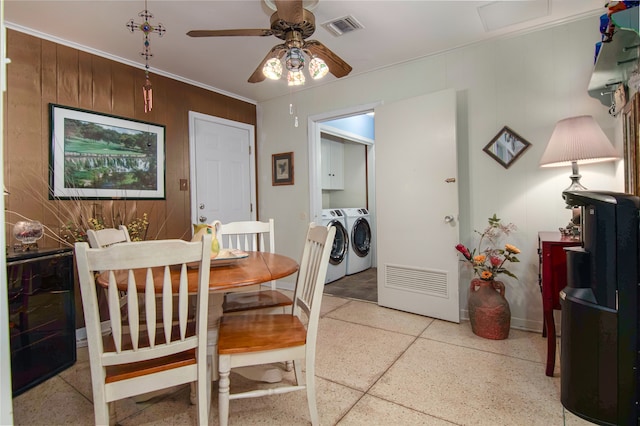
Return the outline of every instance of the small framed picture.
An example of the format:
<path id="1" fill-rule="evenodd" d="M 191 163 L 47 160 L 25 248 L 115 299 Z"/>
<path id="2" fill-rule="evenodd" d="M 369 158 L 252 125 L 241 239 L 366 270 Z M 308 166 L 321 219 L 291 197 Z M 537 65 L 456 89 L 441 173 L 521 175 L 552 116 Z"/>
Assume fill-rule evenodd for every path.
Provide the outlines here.
<path id="1" fill-rule="evenodd" d="M 504 126 L 488 144 L 484 147 L 483 151 L 485 152 L 505 168 L 508 169 L 513 163 L 518 158 L 530 147 L 530 143 L 507 126 Z"/>
<path id="2" fill-rule="evenodd" d="M 294 159 L 293 152 L 288 152 L 286 153 L 272 154 L 272 186 L 285 185 L 294 185 Z"/>

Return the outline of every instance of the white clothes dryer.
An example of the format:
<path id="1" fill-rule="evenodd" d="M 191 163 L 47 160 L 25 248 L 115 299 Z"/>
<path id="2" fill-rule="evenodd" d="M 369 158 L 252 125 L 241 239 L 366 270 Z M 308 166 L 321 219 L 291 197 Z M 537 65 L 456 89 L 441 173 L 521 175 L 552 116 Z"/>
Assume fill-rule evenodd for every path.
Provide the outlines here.
<path id="1" fill-rule="evenodd" d="M 348 232 L 346 226 L 346 221 L 342 210 L 338 209 L 324 209 L 322 212 L 323 225 L 328 227 L 332 226 L 336 228 L 335 235 L 326 275 L 325 284 L 340 279 L 346 275 L 348 250 L 349 250 L 349 242 Z"/>
<path id="2" fill-rule="evenodd" d="M 344 208 L 343 211 L 346 217 L 347 229 L 349 237 L 349 251 L 347 259 L 347 269 L 346 274 L 349 275 L 363 271 L 372 267 L 371 243 L 372 239 L 372 232 L 370 222 L 370 215 L 366 208 Z"/>

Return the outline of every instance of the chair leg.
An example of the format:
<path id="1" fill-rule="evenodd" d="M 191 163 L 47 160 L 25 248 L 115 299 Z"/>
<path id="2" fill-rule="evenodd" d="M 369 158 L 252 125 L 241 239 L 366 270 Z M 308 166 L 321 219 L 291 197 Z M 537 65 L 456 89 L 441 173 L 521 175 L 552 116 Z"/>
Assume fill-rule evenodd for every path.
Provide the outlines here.
<path id="1" fill-rule="evenodd" d="M 319 417 L 317 409 L 315 390 L 315 376 L 314 365 L 307 363 L 306 368 L 306 390 L 311 422 L 313 426 L 319 425 Z"/>
<path id="2" fill-rule="evenodd" d="M 218 381 L 218 364 L 217 341 L 218 338 L 217 333 L 217 324 L 214 330 L 209 329 L 207 336 L 207 356 L 210 357 L 211 362 L 212 374 L 212 381 Z"/>
<path id="3" fill-rule="evenodd" d="M 229 355 L 221 355 L 218 360 L 219 378 L 219 422 L 220 426 L 228 426 L 229 409 L 230 387 L 230 362 L 231 360 Z"/>
<path id="4" fill-rule="evenodd" d="M 198 401 L 197 396 L 197 386 L 196 382 L 191 382 L 190 385 L 190 401 L 191 405 L 196 405 Z"/>
<path id="5" fill-rule="evenodd" d="M 202 381 L 199 375 L 199 379 L 195 382 L 190 383 L 197 388 L 197 411 L 198 423 L 200 426 L 204 426 L 208 425 L 208 421 L 211 402 L 211 376 L 210 363 L 206 363 L 209 365 L 204 366 L 206 372 Z"/>
<path id="6" fill-rule="evenodd" d="M 304 379 L 302 374 L 301 365 L 301 361 L 299 360 L 295 360 L 292 362 L 297 386 L 298 385 L 300 385 L 304 384 Z"/>

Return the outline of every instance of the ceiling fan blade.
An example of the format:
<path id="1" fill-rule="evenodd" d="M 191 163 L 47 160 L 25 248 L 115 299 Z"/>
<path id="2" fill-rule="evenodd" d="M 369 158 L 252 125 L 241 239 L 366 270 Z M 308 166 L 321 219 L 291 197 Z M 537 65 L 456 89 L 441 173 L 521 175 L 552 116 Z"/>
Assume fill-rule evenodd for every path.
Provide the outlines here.
<path id="1" fill-rule="evenodd" d="M 187 35 L 191 37 L 209 37 L 232 36 L 269 36 L 273 35 L 273 31 L 270 29 L 229 29 L 227 30 L 194 30 L 187 32 Z"/>
<path id="2" fill-rule="evenodd" d="M 307 40 L 302 47 L 325 61 L 329 68 L 329 70 L 335 77 L 340 78 L 347 75 L 352 71 L 352 67 L 319 41 L 315 40 Z"/>
<path id="3" fill-rule="evenodd" d="M 265 64 L 270 58 L 275 57 L 280 57 L 286 50 L 285 44 L 281 44 L 273 47 L 253 73 L 249 78 L 247 82 L 253 83 L 257 83 L 262 81 L 266 78 L 262 71 Z"/>
<path id="4" fill-rule="evenodd" d="M 283 20 L 289 23 L 298 23 L 303 21 L 303 4 L 302 0 L 275 0 L 277 11 L 278 17 Z"/>

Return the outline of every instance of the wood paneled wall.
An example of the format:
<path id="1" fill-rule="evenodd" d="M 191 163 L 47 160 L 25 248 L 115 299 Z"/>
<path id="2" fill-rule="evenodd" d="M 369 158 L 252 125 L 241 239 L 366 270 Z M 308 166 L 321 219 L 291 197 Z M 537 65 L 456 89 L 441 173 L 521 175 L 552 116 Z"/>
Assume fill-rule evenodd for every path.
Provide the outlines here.
<path id="1" fill-rule="evenodd" d="M 9 196 L 5 198 L 6 204 L 7 244 L 17 243 L 11 232 L 13 224 L 21 218 L 14 212 L 34 220 L 38 220 L 55 232 L 81 210 L 101 210 L 104 216 L 109 216 L 112 211 L 141 215 L 146 212 L 149 216 L 150 225 L 148 233 L 149 238 L 184 238 L 190 236 L 190 191 L 180 191 L 178 179 L 189 179 L 189 145 L 188 112 L 193 111 L 249 124 L 256 125 L 256 106 L 248 103 L 151 73 L 153 88 L 153 110 L 145 115 L 142 98 L 143 70 L 132 67 L 16 31 L 9 30 L 7 34 L 7 50 L 11 63 L 8 67 L 8 88 L 5 96 L 4 177 Z M 154 123 L 166 126 L 166 200 L 107 201 L 48 200 L 48 185 L 50 138 L 49 107 L 50 103 L 80 108 Z M 46 237 L 39 245 L 50 247 L 60 245 L 54 239 Z"/>

